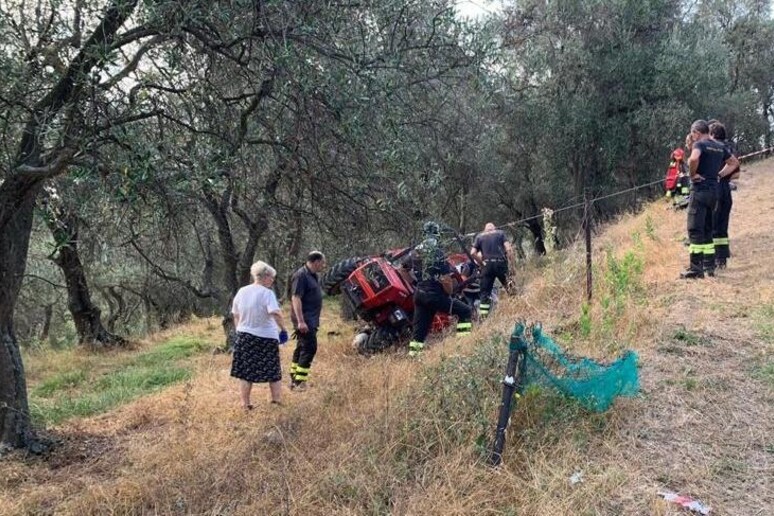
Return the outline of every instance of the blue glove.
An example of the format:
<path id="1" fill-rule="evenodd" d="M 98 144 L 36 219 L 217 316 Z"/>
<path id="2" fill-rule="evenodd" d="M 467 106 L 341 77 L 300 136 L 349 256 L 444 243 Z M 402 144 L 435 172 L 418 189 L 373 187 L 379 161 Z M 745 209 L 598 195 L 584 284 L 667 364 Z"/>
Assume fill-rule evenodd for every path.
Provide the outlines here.
<path id="1" fill-rule="evenodd" d="M 288 334 L 286 330 L 283 330 L 279 332 L 279 344 L 282 345 L 288 342 Z"/>

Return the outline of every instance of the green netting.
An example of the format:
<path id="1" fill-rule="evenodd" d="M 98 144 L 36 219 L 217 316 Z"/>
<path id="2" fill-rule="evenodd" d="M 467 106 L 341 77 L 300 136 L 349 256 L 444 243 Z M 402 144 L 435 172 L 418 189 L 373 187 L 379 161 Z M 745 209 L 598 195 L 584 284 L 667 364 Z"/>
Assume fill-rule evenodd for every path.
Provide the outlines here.
<path id="1" fill-rule="evenodd" d="M 525 375 L 527 384 L 534 383 L 553 386 L 561 392 L 575 399 L 588 409 L 600 412 L 607 410 L 617 396 L 633 396 L 638 393 L 639 387 L 637 356 L 634 351 L 627 351 L 617 360 L 609 364 L 604 364 L 588 358 L 573 357 L 563 352 L 561 348 L 537 326 L 532 331 L 532 340 L 528 340 Z"/>

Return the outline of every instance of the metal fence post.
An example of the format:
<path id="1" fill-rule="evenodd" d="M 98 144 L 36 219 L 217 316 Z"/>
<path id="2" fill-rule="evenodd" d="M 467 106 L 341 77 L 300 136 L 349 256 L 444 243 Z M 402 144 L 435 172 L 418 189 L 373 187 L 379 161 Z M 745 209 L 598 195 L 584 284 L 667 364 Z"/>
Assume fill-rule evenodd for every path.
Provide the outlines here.
<path id="1" fill-rule="evenodd" d="M 591 224 L 592 202 L 590 193 L 587 187 L 584 191 L 584 213 L 583 222 L 585 237 L 586 265 L 586 293 L 587 301 L 590 302 L 592 298 L 592 284 L 593 280 L 592 273 L 592 257 L 591 234 Z"/>
<path id="2" fill-rule="evenodd" d="M 520 388 L 524 378 L 527 343 L 524 334 L 526 326 L 522 323 L 517 323 L 514 329 L 509 342 L 509 357 L 503 382 L 503 391 L 498 420 L 497 428 L 492 452 L 489 458 L 489 463 L 493 466 L 500 466 L 502 459 L 502 454 L 505 442 L 507 428 L 510 420 L 514 396 Z"/>

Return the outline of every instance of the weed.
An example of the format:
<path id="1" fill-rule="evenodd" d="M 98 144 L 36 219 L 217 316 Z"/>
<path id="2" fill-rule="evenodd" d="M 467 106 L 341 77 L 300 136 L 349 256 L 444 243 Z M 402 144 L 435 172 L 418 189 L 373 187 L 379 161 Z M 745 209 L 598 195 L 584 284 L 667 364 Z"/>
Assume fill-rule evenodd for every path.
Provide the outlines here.
<path id="1" fill-rule="evenodd" d="M 712 346 L 711 341 L 705 337 L 694 333 L 681 326 L 677 329 L 673 335 L 673 338 L 678 341 L 683 342 L 687 346 Z"/>
<path id="2" fill-rule="evenodd" d="M 652 218 L 650 214 L 648 214 L 645 219 L 645 232 L 648 238 L 653 241 L 659 240 L 655 234 L 655 226 Z"/>
<path id="3" fill-rule="evenodd" d="M 754 316 L 758 332 L 763 340 L 768 343 L 774 343 L 774 304 L 766 304 L 754 311 Z"/>
<path id="4" fill-rule="evenodd" d="M 155 366 L 162 366 L 170 362 L 189 357 L 204 350 L 209 349 L 209 345 L 199 339 L 189 336 L 178 336 L 152 349 L 137 356 L 132 363 L 150 367 Z"/>
<path id="5" fill-rule="evenodd" d="M 767 383 L 774 388 L 774 361 L 768 360 L 767 362 L 755 368 L 753 372 L 753 376 Z"/>
<path id="6" fill-rule="evenodd" d="M 159 369 L 133 367 L 123 371 L 106 375 L 90 386 L 73 395 L 62 395 L 31 402 L 31 414 L 36 424 L 57 424 L 73 417 L 84 417 L 104 412 L 138 397 L 158 390 L 164 387 L 190 378 L 191 374 L 189 369 L 178 367 L 170 367 Z"/>
<path id="7" fill-rule="evenodd" d="M 588 303 L 583 303 L 581 307 L 581 315 L 579 323 L 579 329 L 581 337 L 587 338 L 590 336 L 592 328 L 592 323 L 591 319 L 590 306 Z"/>
<path id="8" fill-rule="evenodd" d="M 95 367 L 96 361 L 75 362 L 66 369 L 58 371 L 31 388 L 31 414 L 36 424 L 57 424 L 70 418 L 88 416 L 106 411 L 143 395 L 157 391 L 164 387 L 190 378 L 191 370 L 178 363 L 208 349 L 210 345 L 193 336 L 177 336 L 137 355 L 130 354 L 118 355 L 114 361 Z M 58 355 L 66 352 L 54 351 Z"/>
<path id="9" fill-rule="evenodd" d="M 683 380 L 683 384 L 686 390 L 688 391 L 692 391 L 696 389 L 698 385 L 698 383 L 696 379 L 691 377 L 688 377 Z"/>
<path id="10" fill-rule="evenodd" d="M 65 371 L 57 374 L 45 380 L 39 385 L 32 390 L 32 395 L 39 397 L 49 397 L 57 391 L 65 390 L 77 387 L 83 383 L 87 378 L 86 371 L 79 369 L 69 371 Z"/>

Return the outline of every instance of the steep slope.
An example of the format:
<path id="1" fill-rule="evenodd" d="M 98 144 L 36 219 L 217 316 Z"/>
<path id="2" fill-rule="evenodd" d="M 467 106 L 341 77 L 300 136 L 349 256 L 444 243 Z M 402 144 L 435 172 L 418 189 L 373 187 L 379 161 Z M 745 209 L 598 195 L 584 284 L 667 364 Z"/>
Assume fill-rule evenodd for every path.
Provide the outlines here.
<path id="1" fill-rule="evenodd" d="M 10 514 L 180 513 L 185 514 L 675 514 L 676 509 L 657 498 L 660 488 L 689 493 L 723 514 L 753 515 L 774 513 L 774 322 L 774 266 L 768 256 L 774 249 L 770 236 L 774 221 L 774 160 L 747 166 L 734 200 L 731 225 L 732 261 L 717 278 L 688 282 L 675 279 L 688 258 L 684 246 L 685 212 L 673 212 L 661 201 L 602 230 L 594 237 L 595 289 L 593 302 L 584 310 L 584 255 L 578 247 L 518 270 L 519 295 L 503 298 L 496 315 L 466 338 L 448 338 L 432 347 L 422 361 L 410 361 L 400 352 L 366 359 L 350 350 L 351 331 L 329 307 L 324 318 L 320 348 L 307 393 L 286 392 L 284 408 L 262 403 L 249 415 L 239 411 L 235 382 L 228 377 L 229 356 L 200 358 L 194 380 L 97 417 L 71 421 L 55 430 L 64 442 L 50 457 L 37 459 L 14 456 L 0 466 L 0 512 Z M 575 353 L 610 359 L 627 346 L 638 351 L 641 361 L 642 397 L 620 401 L 606 414 L 589 414 L 563 398 L 543 392 L 529 392 L 515 412 L 502 468 L 493 471 L 482 462 L 482 447 L 493 433 L 504 352 L 494 337 L 508 333 L 517 318 L 537 321 Z M 258 402 L 269 396 L 264 386 L 254 393 Z M 283 349 L 283 365 L 287 367 L 292 349 Z M 571 485 L 569 477 L 581 471 L 582 481 Z"/>

